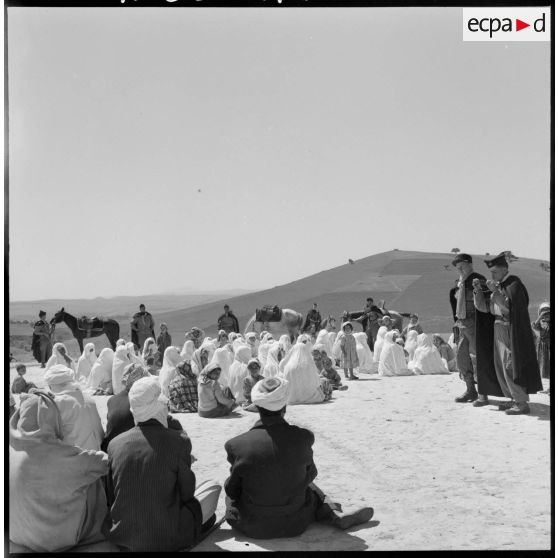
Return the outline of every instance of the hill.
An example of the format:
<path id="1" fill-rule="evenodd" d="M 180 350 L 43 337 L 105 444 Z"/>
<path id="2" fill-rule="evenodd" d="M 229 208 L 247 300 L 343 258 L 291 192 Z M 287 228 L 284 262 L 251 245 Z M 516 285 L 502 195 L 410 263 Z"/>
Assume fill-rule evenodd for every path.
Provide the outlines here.
<path id="1" fill-rule="evenodd" d="M 451 265 L 453 254 L 393 250 L 357 260 L 352 264 L 347 264 L 317 273 L 296 281 L 269 289 L 232 298 L 227 301 L 239 320 L 242 329 L 258 307 L 267 304 L 273 304 L 294 309 L 304 314 L 310 309 L 313 302 L 317 302 L 323 317 L 330 313 L 338 319 L 344 310 L 355 311 L 362 308 L 368 296 L 386 301 L 386 308 L 406 312 L 417 312 L 425 330 L 431 332 L 449 332 L 452 324 L 449 300 L 449 291 L 457 277 L 456 269 Z M 158 322 L 165 320 L 176 344 L 182 340 L 184 332 L 194 325 L 201 327 L 211 336 L 217 332 L 216 319 L 222 312 L 222 303 L 213 302 L 183 310 L 176 310 L 162 313 L 156 317 Z M 550 297 L 550 274 L 540 267 L 541 260 L 522 258 L 512 264 L 511 272 L 518 275 L 526 285 L 530 296 L 530 312 L 535 316 L 538 305 Z M 474 268 L 489 277 L 488 271 L 483 261 L 484 256 L 473 255 Z"/>
<path id="2" fill-rule="evenodd" d="M 304 314 L 310 309 L 313 302 L 317 302 L 323 317 L 330 313 L 338 319 L 344 310 L 355 311 L 362 308 L 368 296 L 386 301 L 386 308 L 404 312 L 416 312 L 426 332 L 451 332 L 452 321 L 450 316 L 449 291 L 458 275 L 452 265 L 453 254 L 393 250 L 374 255 L 273 288 L 225 299 L 239 320 L 242 329 L 258 307 L 268 304 L 273 304 L 294 309 Z M 195 296 L 119 297 L 115 299 L 95 299 L 87 302 L 93 305 L 91 313 L 104 311 L 108 315 L 117 318 L 121 325 L 121 337 L 130 340 L 129 318 L 141 299 L 156 320 L 156 332 L 161 321 L 167 323 L 175 345 L 182 345 L 185 332 L 195 325 L 202 328 L 211 336 L 217 333 L 216 320 L 223 310 L 223 300 L 196 300 Z M 550 297 L 550 274 L 540 267 L 540 260 L 521 258 L 512 265 L 511 271 L 522 279 L 530 294 L 530 312 L 534 319 L 539 304 Z M 30 344 L 30 325 L 10 324 L 11 348 L 17 345 L 16 357 L 23 358 L 25 351 L 22 346 Z M 43 307 L 50 315 L 63 305 L 76 313 L 89 313 L 82 301 L 49 301 L 52 305 Z M 64 341 L 73 355 L 78 354 L 77 343 L 72 340 L 70 331 L 62 324 L 56 328 L 55 341 Z M 488 271 L 483 261 L 484 256 L 472 255 L 475 269 L 488 276 Z M 93 339 L 98 351 L 109 344 L 103 336 Z M 18 304 L 32 304 L 34 317 L 38 307 L 36 303 L 12 303 L 17 311 L 22 311 Z M 106 301 L 105 307 L 96 300 Z"/>

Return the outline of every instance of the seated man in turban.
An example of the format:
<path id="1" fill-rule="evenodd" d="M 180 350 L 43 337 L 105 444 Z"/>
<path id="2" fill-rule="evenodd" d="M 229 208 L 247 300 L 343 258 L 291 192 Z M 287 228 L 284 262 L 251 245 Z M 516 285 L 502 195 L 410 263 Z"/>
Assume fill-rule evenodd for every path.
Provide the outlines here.
<path id="1" fill-rule="evenodd" d="M 161 387 L 157 377 L 139 378 L 132 386 L 129 393 L 130 407 L 136 426 L 113 439 L 108 445 L 109 475 L 107 482 L 111 520 L 107 537 L 122 550 L 135 552 L 142 551 L 180 551 L 196 543 L 215 522 L 215 511 L 221 488 L 217 482 L 206 482 L 196 486 L 196 478 L 191 469 L 191 442 L 185 433 L 168 427 L 168 398 L 161 393 Z"/>
<path id="2" fill-rule="evenodd" d="M 102 541 L 101 527 L 107 511 L 105 495 L 100 479 L 108 472 L 107 456 L 101 451 L 87 450 L 62 442 L 63 430 L 60 413 L 52 396 L 36 389 L 32 394 L 20 394 L 21 406 L 10 419 L 9 476 L 9 536 L 11 541 L 35 552 L 62 552 L 73 547 Z"/>
<path id="3" fill-rule="evenodd" d="M 234 528 L 252 538 L 263 539 L 296 536 L 302 534 L 313 521 L 320 521 L 344 529 L 369 521 L 375 512 L 369 506 L 350 513 L 340 513 L 341 506 L 330 501 L 313 482 L 317 475 L 312 449 L 314 436 L 311 431 L 287 423 L 284 419 L 288 397 L 288 381 L 277 376 L 259 381 L 252 390 L 251 397 L 260 414 L 260 420 L 247 432 L 228 441 L 225 445 L 228 460 L 231 465 L 231 474 L 225 483 L 226 501 L 226 520 Z"/>

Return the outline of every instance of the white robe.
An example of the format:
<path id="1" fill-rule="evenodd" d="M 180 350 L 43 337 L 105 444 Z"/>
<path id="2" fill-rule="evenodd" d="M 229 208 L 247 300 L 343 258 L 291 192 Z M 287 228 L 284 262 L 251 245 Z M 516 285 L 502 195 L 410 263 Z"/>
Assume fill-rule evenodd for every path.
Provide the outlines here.
<path id="1" fill-rule="evenodd" d="M 99 388 L 106 389 L 110 386 L 112 386 L 112 366 L 114 358 L 114 351 L 109 348 L 104 348 L 101 352 L 93 365 L 86 382 L 86 390 L 93 392 Z"/>
<path id="2" fill-rule="evenodd" d="M 85 346 L 82 354 L 79 358 L 77 364 L 76 378 L 81 381 L 86 382 L 91 372 L 91 370 L 96 361 L 97 357 L 95 353 L 95 345 L 92 343 L 87 343 Z"/>
<path id="3" fill-rule="evenodd" d="M 249 346 L 245 344 L 236 347 L 234 359 L 229 369 L 229 386 L 236 403 L 243 403 L 245 400 L 243 387 L 244 381 L 249 375 L 247 365 L 251 358 L 251 350 Z"/>
<path id="4" fill-rule="evenodd" d="M 282 347 L 279 342 L 273 342 L 270 347 L 267 354 L 267 359 L 262 374 L 265 378 L 274 377 L 278 375 L 280 371 L 279 366 L 278 354 Z"/>
<path id="5" fill-rule="evenodd" d="M 387 333 L 385 336 L 380 357 L 378 371 L 381 376 L 397 376 L 412 375 L 412 373 L 408 370 L 403 348 L 399 344 L 395 343 L 394 339 L 397 333 L 392 331 Z"/>
<path id="6" fill-rule="evenodd" d="M 326 329 L 321 329 L 317 336 L 315 345 L 324 345 L 326 353 L 330 359 L 332 356 L 332 343 L 330 339 L 329 334 Z"/>
<path id="7" fill-rule="evenodd" d="M 126 343 L 126 348 L 127 346 L 130 357 L 130 361 L 144 367 L 146 366 L 146 364 L 144 360 L 141 356 L 136 355 L 134 343 L 130 342 Z"/>
<path id="8" fill-rule="evenodd" d="M 280 336 L 279 341 L 279 342 L 282 346 L 285 355 L 288 353 L 292 346 L 292 344 L 288 335 L 284 334 Z"/>
<path id="9" fill-rule="evenodd" d="M 45 366 L 45 372 L 50 368 L 56 365 L 60 364 L 70 368 L 75 372 L 76 370 L 76 364 L 70 356 L 67 349 L 63 343 L 58 342 L 54 344 L 51 357 L 48 360 Z M 66 356 L 70 358 L 69 363 L 66 360 L 58 350 L 60 347 L 64 347 Z"/>
<path id="10" fill-rule="evenodd" d="M 321 387 L 320 378 L 319 374 L 312 357 L 310 344 L 297 342 L 292 348 L 289 359 L 283 371 L 283 376 L 289 383 L 288 405 L 303 404 L 320 403 L 324 401 L 325 395 Z"/>
<path id="11" fill-rule="evenodd" d="M 365 373 L 372 374 L 376 372 L 373 361 L 373 353 L 371 352 L 367 342 L 367 334 L 363 332 L 359 332 L 354 334 L 356 342 L 356 346 L 359 363 L 358 371 Z"/>
<path id="12" fill-rule="evenodd" d="M 158 376 L 162 394 L 167 397 L 169 396 L 169 386 L 172 380 L 176 377 L 177 373 L 176 367 L 182 360 L 179 352 L 177 348 L 172 345 L 165 350 L 163 358 L 163 364 Z"/>
<path id="13" fill-rule="evenodd" d="M 112 366 L 112 385 L 113 393 L 116 394 L 120 393 L 124 388 L 122 382 L 122 378 L 124 370 L 132 361 L 127 357 L 129 351 L 126 345 L 119 345 L 116 349 Z"/>
<path id="14" fill-rule="evenodd" d="M 201 353 L 204 348 L 207 352 L 207 363 L 209 364 L 212 360 L 215 350 L 215 345 L 210 341 L 205 340 L 200 347 L 194 351 L 190 363 L 192 368 L 192 372 L 197 376 L 199 376 L 204 367 L 201 360 Z"/>
<path id="15" fill-rule="evenodd" d="M 437 374 L 449 374 L 447 364 L 440 354 L 437 348 L 433 345 L 432 340 L 429 335 L 423 333 L 418 336 L 418 344 L 414 354 L 414 358 L 409 363 L 408 368 L 418 375 Z"/>
<path id="16" fill-rule="evenodd" d="M 180 355 L 184 361 L 190 362 L 195 351 L 195 347 L 194 343 L 191 339 L 187 339 L 184 344 L 180 354 Z"/>
<path id="17" fill-rule="evenodd" d="M 83 392 L 75 382 L 64 386 L 62 391 L 54 393 L 54 399 L 60 411 L 62 426 L 63 442 L 69 445 L 76 446 L 82 449 L 100 451 L 102 441 L 104 437 L 104 432 L 96 404 L 89 394 Z"/>
<path id="18" fill-rule="evenodd" d="M 213 355 L 211 363 L 218 363 L 221 369 L 221 373 L 219 379 L 219 383 L 223 389 L 224 388 L 229 387 L 229 374 L 231 365 L 232 365 L 234 356 L 228 346 L 216 349 Z"/>
<path id="19" fill-rule="evenodd" d="M 157 346 L 155 341 L 151 336 L 145 340 L 142 352 L 142 358 L 145 364 L 149 357 L 154 357 L 157 351 Z"/>
<path id="20" fill-rule="evenodd" d="M 407 335 L 406 341 L 404 347 L 408 354 L 409 362 L 413 360 L 415 351 L 417 347 L 418 341 L 418 332 L 415 330 L 410 330 Z"/>

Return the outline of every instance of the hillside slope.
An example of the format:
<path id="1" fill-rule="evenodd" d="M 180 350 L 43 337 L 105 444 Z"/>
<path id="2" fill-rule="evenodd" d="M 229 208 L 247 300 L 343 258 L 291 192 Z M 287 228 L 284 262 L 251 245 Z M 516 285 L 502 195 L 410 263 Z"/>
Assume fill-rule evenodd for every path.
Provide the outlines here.
<path id="1" fill-rule="evenodd" d="M 385 299 L 387 308 L 405 312 L 417 312 L 427 331 L 450 331 L 452 323 L 448 292 L 457 276 L 455 268 L 451 267 L 452 254 L 394 250 L 375 255 L 303 278 L 281 286 L 228 299 L 229 304 L 239 320 L 242 329 L 258 307 L 268 303 L 295 309 L 304 315 L 315 301 L 324 317 L 331 312 L 337 319 L 344 310 L 354 311 L 363 308 L 366 297 L 371 296 L 376 300 Z M 212 302 L 188 309 L 165 312 L 155 316 L 158 323 L 165 320 L 176 344 L 182 340 L 184 332 L 194 325 L 201 327 L 209 334 L 216 334 L 216 319 L 222 312 L 222 302 Z M 521 258 L 511 266 L 511 273 L 517 274 L 524 282 L 529 292 L 531 312 L 534 316 L 539 303 L 550 298 L 550 274 L 540 268 L 540 260 Z M 473 255 L 475 269 L 489 277 L 488 269 L 483 261 L 484 256 Z"/>

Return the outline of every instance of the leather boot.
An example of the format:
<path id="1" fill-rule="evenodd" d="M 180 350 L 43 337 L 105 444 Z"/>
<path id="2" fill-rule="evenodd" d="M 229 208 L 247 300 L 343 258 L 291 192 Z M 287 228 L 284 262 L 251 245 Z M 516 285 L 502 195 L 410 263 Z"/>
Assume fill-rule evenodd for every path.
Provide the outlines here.
<path id="1" fill-rule="evenodd" d="M 472 402 L 476 400 L 478 396 L 476 389 L 475 389 L 473 385 L 472 387 L 468 387 L 466 391 L 460 396 L 455 398 L 455 402 L 461 403 Z"/>
<path id="2" fill-rule="evenodd" d="M 476 407 L 480 407 L 485 406 L 490 404 L 487 396 L 482 394 L 479 394 L 477 400 L 473 402 L 473 406 Z"/>

